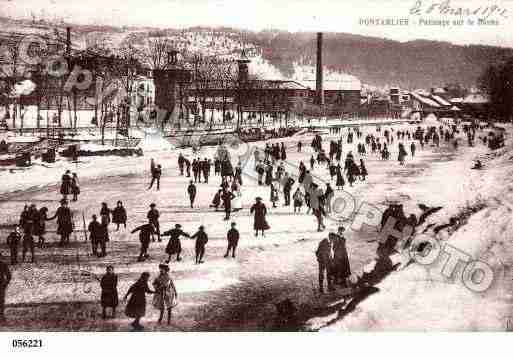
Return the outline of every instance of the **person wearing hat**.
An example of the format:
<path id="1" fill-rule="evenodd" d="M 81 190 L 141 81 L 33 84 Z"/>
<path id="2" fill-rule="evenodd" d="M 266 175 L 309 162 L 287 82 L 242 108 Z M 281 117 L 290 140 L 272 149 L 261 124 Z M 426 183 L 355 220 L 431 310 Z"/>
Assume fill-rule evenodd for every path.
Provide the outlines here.
<path id="1" fill-rule="evenodd" d="M 250 214 L 254 214 L 254 224 L 255 236 L 258 236 L 259 229 L 265 237 L 264 231 L 269 229 L 270 227 L 267 222 L 265 217 L 267 213 L 267 208 L 262 202 L 262 197 L 256 197 L 256 203 L 252 206 L 250 210 Z"/>
<path id="2" fill-rule="evenodd" d="M 324 294 L 324 279 L 326 277 L 329 292 L 334 290 L 333 283 L 333 260 L 334 256 L 333 249 L 333 239 L 328 237 L 321 240 L 315 253 L 318 262 L 319 270 L 318 278 L 319 284 L 319 292 Z"/>
<path id="3" fill-rule="evenodd" d="M 189 234 L 182 231 L 180 224 L 176 224 L 174 228 L 170 230 L 163 233 L 162 236 L 170 236 L 170 239 L 166 247 L 166 253 L 169 257 L 166 261 L 168 264 L 171 260 L 171 256 L 175 254 L 177 255 L 176 261 L 180 261 L 182 260 L 180 256 L 182 248 L 181 246 L 180 237 L 182 236 L 190 238 Z"/>
<path id="4" fill-rule="evenodd" d="M 139 239 L 141 244 L 140 253 L 138 259 L 139 263 L 143 261 L 149 257 L 148 253 L 149 245 L 153 236 L 155 232 L 155 228 L 150 219 L 149 222 L 134 229 L 131 233 L 133 234 L 139 231 Z"/>
<path id="5" fill-rule="evenodd" d="M 11 273 L 7 264 L 3 260 L 3 256 L 0 251 L 0 322 L 5 321 L 5 316 L 4 312 L 5 306 L 5 296 L 7 288 L 12 278 Z"/>
<path id="6" fill-rule="evenodd" d="M 225 258 L 229 257 L 230 249 L 232 252 L 232 257 L 235 258 L 235 254 L 240 236 L 239 232 L 236 228 L 236 223 L 232 221 L 231 225 L 231 229 L 228 231 L 227 235 L 228 245 L 226 253 L 224 257 Z"/>
<path id="7" fill-rule="evenodd" d="M 344 234 L 345 229 L 343 226 L 339 226 L 337 233 L 330 233 L 329 235 L 333 242 L 333 273 L 335 284 L 338 284 L 342 286 L 346 286 L 347 280 L 351 274 L 350 265 L 346 245 L 346 240 L 343 234 Z"/>
<path id="8" fill-rule="evenodd" d="M 113 265 L 108 265 L 106 268 L 106 272 L 100 280 L 101 292 L 102 319 L 107 319 L 106 310 L 108 308 L 112 308 L 112 318 L 115 318 L 116 314 L 116 309 L 119 303 L 117 286 L 118 282 L 118 276 L 115 274 Z"/>
<path id="9" fill-rule="evenodd" d="M 95 256 L 99 255 L 98 254 L 98 246 L 103 230 L 100 223 L 97 219 L 97 215 L 92 215 L 92 221 L 88 224 L 89 239 L 91 242 L 92 250 L 92 254 Z"/>
<path id="10" fill-rule="evenodd" d="M 160 315 L 158 321 L 159 325 L 163 319 L 164 313 L 167 309 L 167 324 L 169 325 L 171 320 L 172 312 L 172 308 L 176 305 L 177 293 L 176 288 L 169 274 L 169 266 L 166 264 L 159 264 L 159 270 L 160 272 L 158 277 L 153 281 L 153 286 L 155 290 L 152 303 L 154 307 L 160 311 Z"/>
<path id="11" fill-rule="evenodd" d="M 155 229 L 155 233 L 157 234 L 158 242 L 161 242 L 160 226 L 159 221 L 160 214 L 158 210 L 157 211 L 155 202 L 150 204 L 150 209 L 147 214 L 147 218 L 152 225 L 153 223 L 153 225 Z M 153 241 L 155 241 L 154 237 L 153 236 Z"/>
<path id="12" fill-rule="evenodd" d="M 160 189 L 160 180 L 162 173 L 162 168 L 160 164 L 158 164 L 152 172 L 151 174 L 152 176 L 151 182 L 148 188 L 148 190 L 152 189 L 153 186 L 156 181 L 157 187 L 157 191 L 161 190 Z"/>
<path id="13" fill-rule="evenodd" d="M 180 154 L 179 152 L 178 160 L 178 164 L 180 172 L 180 175 L 183 176 L 184 174 L 184 166 L 185 160 L 184 162 L 184 157 L 181 152 Z"/>
<path id="14" fill-rule="evenodd" d="M 208 240 L 208 236 L 204 230 L 204 226 L 200 226 L 198 230 L 194 235 L 189 238 L 194 239 L 196 239 L 195 248 L 195 264 L 199 264 L 203 263 L 203 259 L 205 252 L 205 245 L 207 244 Z"/>
<path id="15" fill-rule="evenodd" d="M 143 272 L 140 277 L 129 289 L 124 298 L 125 301 L 130 296 L 125 309 L 125 314 L 129 317 L 135 319 L 131 324 L 135 330 L 141 330 L 145 328 L 140 324 L 140 319 L 145 316 L 146 312 L 146 293 L 154 294 L 154 291 L 149 288 L 148 283 L 150 276 L 149 272 Z"/>
<path id="16" fill-rule="evenodd" d="M 232 208 L 231 203 L 235 196 L 232 192 L 227 189 L 226 189 L 222 192 L 221 197 L 225 212 L 225 216 L 224 220 L 226 220 L 226 221 L 230 219 L 231 210 Z"/>
<path id="17" fill-rule="evenodd" d="M 60 188 L 60 192 L 63 197 L 63 200 L 66 200 L 68 195 L 71 194 L 72 190 L 72 179 L 70 170 L 67 170 L 63 176 L 62 175 L 62 180 Z"/>
<path id="18" fill-rule="evenodd" d="M 127 215 L 126 209 L 123 205 L 122 201 L 117 201 L 117 205 L 116 206 L 112 211 L 112 222 L 117 225 L 117 229 L 115 230 L 119 231 L 120 225 L 121 224 L 123 224 L 125 229 L 126 229 Z"/>
<path id="19" fill-rule="evenodd" d="M 195 199 L 197 192 L 196 186 L 194 184 L 192 180 L 191 180 L 189 185 L 187 189 L 188 195 L 189 195 L 190 203 L 191 208 L 193 208 Z"/>
<path id="20" fill-rule="evenodd" d="M 80 193 L 80 186 L 77 174 L 76 173 L 72 173 L 71 186 L 71 192 L 73 195 L 72 201 L 76 202 L 78 200 L 78 196 Z"/>
<path id="21" fill-rule="evenodd" d="M 212 163 L 210 159 L 204 158 L 202 166 L 203 176 L 206 184 L 207 183 L 209 178 L 212 165 Z"/>
<path id="22" fill-rule="evenodd" d="M 105 216 L 106 216 L 108 220 L 108 224 L 110 224 L 111 220 L 111 214 L 112 210 L 109 208 L 107 203 L 105 202 L 104 201 L 101 205 L 100 214 L 100 218 L 102 218 Z"/>
<path id="23" fill-rule="evenodd" d="M 38 243 L 40 248 L 43 248 L 44 246 L 45 239 L 44 235 L 46 234 L 46 222 L 48 219 L 48 209 L 47 207 L 43 207 L 39 210 L 39 214 L 37 220 L 37 221 L 34 226 L 34 235 L 38 236 Z"/>
<path id="24" fill-rule="evenodd" d="M 67 200 L 63 199 L 61 201 L 61 206 L 57 210 L 54 216 L 47 219 L 52 220 L 57 218 L 57 223 L 58 227 L 57 232 L 61 237 L 59 245 L 62 246 L 69 243 L 69 239 L 70 235 L 73 231 L 73 218 L 71 210 L 68 206 Z"/>

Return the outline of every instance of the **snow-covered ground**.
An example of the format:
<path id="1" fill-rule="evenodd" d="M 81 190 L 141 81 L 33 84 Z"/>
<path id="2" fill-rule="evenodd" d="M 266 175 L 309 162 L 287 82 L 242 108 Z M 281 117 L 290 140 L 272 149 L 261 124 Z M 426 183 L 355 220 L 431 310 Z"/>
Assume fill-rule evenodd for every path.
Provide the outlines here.
<path id="1" fill-rule="evenodd" d="M 120 277 L 119 290 L 121 296 L 143 270 L 155 273 L 158 263 L 165 259 L 164 251 L 165 243 L 151 243 L 149 262 L 134 263 L 138 252 L 138 237 L 123 229 L 116 233 L 111 226 L 111 241 L 108 246 L 109 256 L 104 259 L 92 258 L 82 233 L 82 213 L 87 221 L 92 214 L 99 211 L 100 203 L 104 201 L 113 206 L 117 200 L 123 200 L 129 214 L 129 230 L 144 222 L 149 203 L 155 202 L 162 214 L 161 224 L 163 231 L 180 222 L 186 231 L 193 232 L 200 225 L 205 225 L 210 240 L 207 246 L 206 263 L 199 266 L 193 264 L 194 242 L 182 240 L 185 261 L 178 263 L 172 262 L 172 271 L 180 296 L 172 327 L 158 326 L 155 322 L 156 311 L 149 307 L 146 321 L 151 330 L 251 330 L 272 328 L 276 302 L 289 297 L 297 304 L 305 320 L 339 299 L 336 294 L 324 296 L 317 295 L 317 267 L 314 254 L 318 242 L 326 233 L 317 233 L 313 215 L 293 214 L 290 207 L 269 208 L 269 188 L 255 185 L 251 156 L 246 168 L 242 190 L 243 210 L 232 214 L 242 236 L 237 260 L 223 259 L 228 223 L 222 221 L 223 214 L 208 208 L 220 180 L 212 176 L 210 184 L 199 184 L 196 208 L 189 208 L 185 191 L 189 179 L 178 176 L 177 161 L 178 151 L 160 151 L 146 152 L 142 158 L 97 158 L 46 170 L 33 168 L 26 173 L 3 173 L 1 185 L 4 193 L 15 189 L 24 190 L 6 195 L 0 209 L 4 215 L 0 228 L 0 237 L 5 238 L 7 226 L 16 223 L 24 203 L 36 203 L 38 207 L 47 206 L 52 214 L 58 204 L 57 183 L 66 167 L 76 170 L 81 180 L 80 202 L 70 204 L 75 213 L 76 232 L 68 249 L 56 248 L 55 223 L 49 223 L 48 248 L 36 251 L 37 264 L 24 264 L 14 267 L 14 280 L 8 291 L 7 328 L 62 330 L 128 330 L 128 320 L 122 315 L 117 319 L 104 322 L 90 316 L 98 309 L 99 288 L 95 280 L 80 274 L 80 270 L 100 275 L 106 264 L 114 264 Z M 368 181 L 345 189 L 360 201 L 381 205 L 391 196 L 404 199 L 406 213 L 417 211 L 416 205 L 420 202 L 430 205 L 445 205 L 449 194 L 455 193 L 455 184 L 464 183 L 469 160 L 478 153 L 487 152 L 482 145 L 469 149 L 464 145 L 456 152 L 444 143 L 440 149 L 428 146 L 413 158 L 409 158 L 405 167 L 397 165 L 396 145 L 392 146 L 392 161 L 382 161 L 369 153 L 366 160 L 369 176 Z M 368 241 L 376 234 L 349 231 L 347 244 L 353 273 L 361 273 L 364 267 L 374 259 L 376 243 Z M 252 228 L 253 220 L 248 209 L 256 196 L 261 196 L 268 207 L 271 229 L 264 238 L 255 238 Z M 289 146 L 288 161 L 296 165 L 300 160 L 307 162 L 313 152 L 308 145 L 298 154 L 294 148 L 299 138 L 307 145 L 311 140 L 311 134 L 276 140 Z M 163 175 L 160 192 L 147 190 L 150 157 L 163 165 Z M 325 168 L 317 166 L 314 173 L 320 182 L 330 182 Z M 216 149 L 204 147 L 197 156 L 211 157 Z M 356 154 L 354 145 L 344 144 L 344 157 L 350 149 Z M 449 169 L 454 177 L 452 181 L 443 182 Z M 194 155 L 188 150 L 181 151 L 191 159 Z M 238 148 L 235 154 L 242 154 L 248 149 Z M 339 223 L 329 222 L 328 229 L 332 229 Z M 298 173 L 292 166 L 287 166 L 289 172 Z M 375 132 L 374 125 L 363 130 Z M 323 139 L 335 138 L 327 133 Z M 35 184 L 40 187 L 24 191 Z M 396 125 L 396 129 L 409 125 Z"/>
<path id="2" fill-rule="evenodd" d="M 513 162 L 513 143 L 511 139 L 512 127 L 508 126 L 510 138 L 505 148 L 485 153 L 478 146 L 469 150 L 456 161 L 434 164 L 431 176 L 421 177 L 413 187 L 407 181 L 398 189 L 409 202 L 443 206 L 442 210 L 430 216 L 425 224 L 417 230 L 421 239 L 435 238 L 447 252 L 451 246 L 474 261 L 478 260 L 487 264 L 493 271 L 493 281 L 486 291 L 474 291 L 466 284 L 468 279 L 464 271 L 466 265 L 460 262 L 452 274 L 444 273 L 444 266 L 448 265 L 448 255 L 442 255 L 433 264 L 423 265 L 415 262 L 394 272 L 377 285 L 379 291 L 357 305 L 355 309 L 337 320 L 337 310 L 326 316 L 312 318 L 308 323 L 308 328 L 317 329 L 323 326 L 325 331 L 366 331 L 370 330 L 431 331 L 500 331 L 511 330 L 513 311 L 513 293 L 511 264 L 513 260 L 513 245 L 510 237 L 513 232 Z M 452 226 L 434 235 L 432 225 L 447 224 L 451 217 L 462 218 L 457 226 Z M 484 170 L 472 170 L 473 162 L 478 157 L 484 164 Z M 477 276 L 476 283 L 485 278 Z"/>
<path id="3" fill-rule="evenodd" d="M 66 159 L 61 158 L 55 163 L 45 163 L 37 159 L 33 161 L 33 166 L 29 168 L 19 168 L 12 166 L 0 168 L 0 193 L 40 188 L 49 185 L 53 185 L 60 181 L 60 177 L 67 169 L 78 170 L 80 179 L 89 179 L 108 176 L 125 175 L 140 173 L 147 167 L 148 157 L 167 159 L 172 155 L 168 152 L 174 149 L 173 140 L 163 138 L 158 132 L 148 133 L 133 129 L 129 136 L 142 139 L 138 145 L 145 153 L 145 157 L 124 158 L 116 156 L 111 156 L 88 158 L 80 158 L 78 164 Z M 383 119 L 341 120 L 333 119 L 328 120 L 314 119 L 309 124 L 315 127 L 326 128 L 336 125 L 341 126 L 362 126 L 368 124 L 407 123 L 404 120 Z M 5 136 L 6 142 L 34 142 L 37 138 L 33 136 L 12 136 Z M 82 131 L 74 139 L 99 142 L 99 134 L 92 134 Z M 107 149 L 113 146 L 100 146 L 96 144 L 86 144 L 84 148 L 90 147 L 96 149 L 102 148 Z M 115 137 L 107 135 L 106 140 L 111 140 Z M 307 132 L 302 131 L 296 141 Z M 214 149 L 210 148 L 209 152 L 213 153 Z M 190 153 L 190 149 L 182 152 Z"/>

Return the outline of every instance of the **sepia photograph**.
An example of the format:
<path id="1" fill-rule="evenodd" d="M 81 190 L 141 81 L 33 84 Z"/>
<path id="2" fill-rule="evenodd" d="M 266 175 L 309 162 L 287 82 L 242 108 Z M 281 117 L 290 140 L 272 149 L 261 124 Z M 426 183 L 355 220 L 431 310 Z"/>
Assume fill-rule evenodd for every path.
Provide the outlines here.
<path id="1" fill-rule="evenodd" d="M 58 334 L 60 339 L 79 338 L 84 351 L 100 331 L 104 338 L 136 332 L 139 343 L 167 332 L 226 333 L 292 333 L 288 346 L 301 341 L 299 333 L 336 335 L 342 342 L 348 333 L 506 333 L 513 329 L 513 2 L 508 0 L 362 0 L 355 2 L 328 0 L 238 0 L 0 0 L 0 333 L 6 352 L 38 352 L 49 345 L 45 335 Z"/>

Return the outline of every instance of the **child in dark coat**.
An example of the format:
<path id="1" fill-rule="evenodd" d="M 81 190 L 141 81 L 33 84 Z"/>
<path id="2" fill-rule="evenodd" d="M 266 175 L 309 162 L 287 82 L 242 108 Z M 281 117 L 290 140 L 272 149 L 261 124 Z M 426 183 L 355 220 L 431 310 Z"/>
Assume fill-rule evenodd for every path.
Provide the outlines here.
<path id="1" fill-rule="evenodd" d="M 131 324 L 135 330 L 141 330 L 145 328 L 140 324 L 140 319 L 145 316 L 146 312 L 146 293 L 155 293 L 148 287 L 148 281 L 151 275 L 147 272 L 143 272 L 138 280 L 129 289 L 127 293 L 124 298 L 126 300 L 130 294 L 130 298 L 125 309 L 125 314 L 129 317 L 135 319 Z"/>
<path id="2" fill-rule="evenodd" d="M 114 272 L 114 267 L 110 265 L 106 267 L 106 274 L 102 277 L 100 282 L 101 290 L 102 319 L 106 319 L 106 308 L 112 308 L 112 318 L 115 318 L 116 314 L 116 309 L 119 304 L 117 287 L 118 279 L 117 275 Z"/>
<path id="3" fill-rule="evenodd" d="M 112 222 L 116 224 L 117 226 L 117 231 L 119 230 L 120 224 L 123 224 L 125 229 L 126 229 L 127 215 L 126 209 L 124 207 L 122 202 L 118 201 L 116 206 L 112 212 Z"/>

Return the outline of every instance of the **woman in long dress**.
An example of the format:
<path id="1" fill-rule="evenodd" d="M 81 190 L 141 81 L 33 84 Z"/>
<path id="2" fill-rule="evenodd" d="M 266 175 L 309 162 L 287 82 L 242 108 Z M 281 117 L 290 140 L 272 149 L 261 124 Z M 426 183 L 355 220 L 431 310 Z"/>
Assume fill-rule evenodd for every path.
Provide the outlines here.
<path id="1" fill-rule="evenodd" d="M 49 221 L 57 218 L 57 226 L 58 224 L 57 232 L 61 237 L 59 245 L 64 245 L 69 243 L 69 239 L 74 227 L 73 220 L 73 215 L 70 208 L 69 209 L 67 200 L 61 199 L 61 206 L 57 210 L 54 216 L 47 219 Z"/>
<path id="2" fill-rule="evenodd" d="M 336 168 L 336 183 L 337 189 L 342 189 L 342 191 L 345 184 L 345 182 L 340 164 L 338 164 Z"/>
<path id="3" fill-rule="evenodd" d="M 126 209 L 124 207 L 122 201 L 118 201 L 116 206 L 112 212 L 112 222 L 116 224 L 117 225 L 117 229 L 115 230 L 119 230 L 120 224 L 123 224 L 125 229 L 126 229 L 127 215 Z"/>
<path id="4" fill-rule="evenodd" d="M 77 174 L 75 173 L 72 174 L 71 187 L 71 193 L 73 194 L 73 198 L 72 201 L 74 201 L 74 202 L 78 200 L 78 196 L 80 193 L 80 186 Z"/>
<path id="5" fill-rule="evenodd" d="M 130 294 L 130 298 L 125 309 L 125 314 L 129 317 L 135 319 L 131 324 L 134 329 L 138 330 L 145 329 L 140 323 L 140 319 L 145 316 L 146 310 L 146 293 L 156 293 L 149 289 L 148 282 L 150 275 L 148 272 L 144 272 L 138 280 L 129 289 L 124 299 L 126 300 Z"/>
<path id="6" fill-rule="evenodd" d="M 46 207 L 42 207 L 39 211 L 39 215 L 37 221 L 34 226 L 34 235 L 38 236 L 39 238 L 39 244 L 40 248 L 43 248 L 44 246 L 46 230 L 46 223 L 45 223 L 48 219 L 48 208 Z"/>
<path id="7" fill-rule="evenodd" d="M 158 323 L 161 323 L 163 319 L 164 313 L 167 309 L 168 316 L 167 323 L 170 324 L 172 313 L 172 308 L 176 306 L 177 292 L 173 282 L 169 275 L 169 266 L 162 263 L 159 267 L 160 273 L 158 277 L 153 281 L 153 285 L 155 289 L 153 300 L 153 305 L 156 309 L 160 310 L 160 314 L 159 318 Z"/>
<path id="8" fill-rule="evenodd" d="M 72 191 L 72 178 L 70 174 L 71 173 L 68 169 L 62 177 L 62 182 L 60 188 L 60 193 L 63 195 L 63 199 L 67 199 L 67 197 Z"/>
<path id="9" fill-rule="evenodd" d="M 303 204 L 304 200 L 304 196 L 302 192 L 299 187 L 298 187 L 296 191 L 293 196 L 294 209 L 294 213 L 299 212 L 301 212 L 301 208 Z"/>
<path id="10" fill-rule="evenodd" d="M 115 318 L 116 314 L 116 309 L 118 305 L 118 293 L 117 288 L 118 278 L 114 271 L 114 267 L 110 264 L 106 269 L 106 274 L 102 277 L 100 282 L 101 288 L 101 296 L 102 316 L 103 320 L 107 318 L 106 311 L 107 308 L 112 308 L 112 318 Z"/>
<path id="11" fill-rule="evenodd" d="M 259 229 L 265 237 L 264 231 L 270 229 L 270 227 L 267 222 L 266 219 L 267 210 L 266 206 L 262 202 L 262 197 L 256 197 L 256 203 L 252 206 L 250 210 L 250 214 L 254 214 L 254 224 L 255 236 L 258 236 Z"/>

